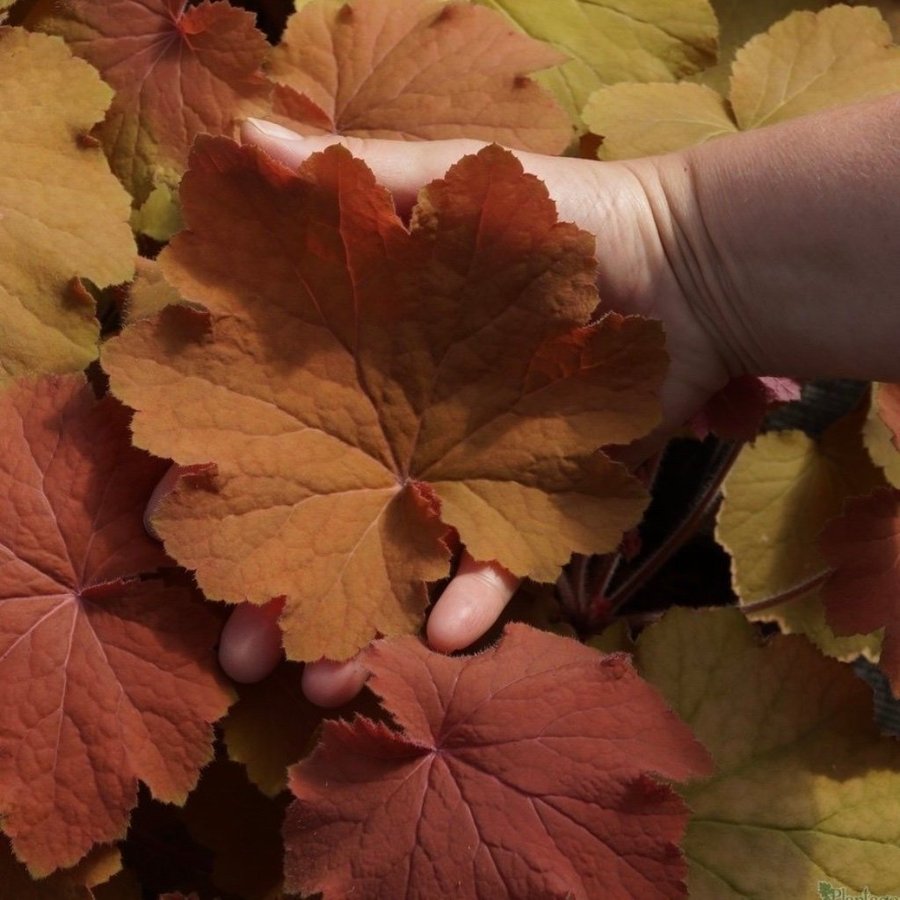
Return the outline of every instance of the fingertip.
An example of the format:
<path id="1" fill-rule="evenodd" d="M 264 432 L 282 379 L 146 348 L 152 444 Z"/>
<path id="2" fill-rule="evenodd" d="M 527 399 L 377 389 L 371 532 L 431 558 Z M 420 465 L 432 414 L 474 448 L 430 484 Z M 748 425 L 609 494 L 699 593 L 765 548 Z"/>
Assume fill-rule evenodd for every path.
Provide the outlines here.
<path id="1" fill-rule="evenodd" d="M 267 677 L 282 659 L 282 636 L 277 620 L 283 606 L 283 600 L 279 598 L 261 606 L 250 603 L 238 605 L 231 614 L 222 631 L 219 648 L 219 661 L 222 668 L 231 679 L 240 683 L 255 683 Z"/>
<path id="2" fill-rule="evenodd" d="M 353 699 L 361 690 L 369 674 L 356 657 L 342 662 L 324 659 L 306 665 L 302 674 L 302 690 L 309 701 L 321 707 L 330 708 L 341 706 Z"/>
<path id="3" fill-rule="evenodd" d="M 426 629 L 428 642 L 431 647 L 442 652 L 451 652 L 465 648 L 480 638 L 494 625 L 518 587 L 519 579 L 497 563 L 475 562 L 468 554 L 464 554 L 457 572 L 435 605 L 429 618 Z"/>

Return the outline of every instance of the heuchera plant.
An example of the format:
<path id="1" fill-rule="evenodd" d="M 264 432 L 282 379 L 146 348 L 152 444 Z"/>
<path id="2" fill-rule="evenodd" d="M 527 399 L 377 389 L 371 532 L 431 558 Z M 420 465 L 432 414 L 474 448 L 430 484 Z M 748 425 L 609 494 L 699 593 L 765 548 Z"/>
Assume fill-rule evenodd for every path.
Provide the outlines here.
<path id="1" fill-rule="evenodd" d="M 0 345 L 0 898 L 281 897 L 625 898 L 813 896 L 823 888 L 900 894 L 900 746 L 872 723 L 872 696 L 847 663 L 861 656 L 877 663 L 900 697 L 900 388 L 882 384 L 819 435 L 765 428 L 767 409 L 799 398 L 799 386 L 783 379 L 738 379 L 693 419 L 678 449 L 630 471 L 606 450 L 651 432 L 667 358 L 659 323 L 606 311 L 594 285 L 594 238 L 559 220 L 546 188 L 501 147 L 617 158 L 653 153 L 900 88 L 900 54 L 876 9 L 770 0 L 748 9 L 729 1 L 601 2 L 382 0 L 187 3 L 182 0 L 20 0 L 0 8 Z M 264 117 L 303 132 L 418 139 L 469 137 L 494 143 L 426 186 L 405 218 L 363 162 L 336 146 L 293 170 L 234 139 L 246 116 Z M 461 547 L 526 579 L 503 627 L 470 655 L 438 655 L 417 634 Z M 279 614 L 286 660 L 258 685 L 230 685 L 215 663 L 215 644 L 231 605 L 249 600 Z M 733 593 L 709 578 L 680 609 L 657 575 L 718 508 L 716 537 L 730 555 Z M 328 717 L 301 696 L 300 663 L 361 653 L 370 690 Z M 672 507 L 673 458 L 702 461 L 703 478 Z M 142 521 L 152 490 L 167 471 L 174 488 L 154 511 L 152 539 Z"/>

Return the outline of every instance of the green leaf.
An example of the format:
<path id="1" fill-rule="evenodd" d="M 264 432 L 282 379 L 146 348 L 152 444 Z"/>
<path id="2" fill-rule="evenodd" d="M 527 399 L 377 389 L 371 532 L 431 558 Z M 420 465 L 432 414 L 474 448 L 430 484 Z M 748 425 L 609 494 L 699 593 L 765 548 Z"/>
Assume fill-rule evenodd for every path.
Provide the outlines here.
<path id="1" fill-rule="evenodd" d="M 900 835 L 897 810 L 900 793 L 900 742 L 879 735 L 872 721 L 871 692 L 849 667 L 821 656 L 802 636 L 778 636 L 767 643 L 760 642 L 738 610 L 699 611 L 679 609 L 645 631 L 638 642 L 636 661 L 642 675 L 657 687 L 713 755 L 718 774 L 680 789 L 693 812 L 683 846 L 689 865 L 688 892 L 692 900 L 816 897 L 819 881 L 861 892 L 866 886 L 873 895 L 900 892 Z"/>

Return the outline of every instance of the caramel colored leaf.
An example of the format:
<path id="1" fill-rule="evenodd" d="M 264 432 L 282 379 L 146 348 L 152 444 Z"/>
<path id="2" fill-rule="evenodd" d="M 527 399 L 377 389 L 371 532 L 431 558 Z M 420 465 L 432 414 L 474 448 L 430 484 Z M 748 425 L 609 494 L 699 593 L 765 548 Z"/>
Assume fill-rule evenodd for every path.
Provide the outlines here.
<path id="1" fill-rule="evenodd" d="M 113 168 L 139 205 L 144 203 L 160 176 L 183 171 L 193 139 L 201 133 L 232 134 L 236 118 L 258 110 L 271 90 L 260 70 L 268 46 L 263 35 L 254 27 L 254 15 L 220 0 L 187 6 L 186 0 L 68 0 L 34 26 L 64 38 L 75 53 L 92 64 L 117 94 L 98 134 Z"/>
<path id="2" fill-rule="evenodd" d="M 56 39 L 18 29 L 0 28 L 0 283 L 0 388 L 11 378 L 28 373 L 78 371 L 96 357 L 99 328 L 92 302 L 72 284 L 80 276 L 102 287 L 131 278 L 135 248 L 128 225 L 128 198 L 109 170 L 101 150 L 80 140 L 102 116 L 113 95 L 93 70 Z"/>
<path id="3" fill-rule="evenodd" d="M 743 129 L 758 127 L 835 106 L 878 96 L 900 90 L 900 48 L 893 46 L 890 30 L 876 9 L 866 7 L 852 8 L 840 4 L 817 13 L 797 12 L 750 41 L 737 53 L 732 70 L 730 100 L 738 125 Z"/>
<path id="4" fill-rule="evenodd" d="M 480 4 L 502 11 L 525 33 L 549 43 L 570 58 L 567 62 L 537 79 L 552 91 L 577 122 L 589 95 L 598 87 L 623 81 L 671 81 L 697 71 L 715 61 L 718 29 L 714 12 L 708 0 L 680 0 L 676 3 L 665 0 L 553 0 L 475 0 Z"/>
<path id="5" fill-rule="evenodd" d="M 605 137 L 598 154 L 605 159 L 627 158 L 671 151 L 739 130 L 745 130 L 900 90 L 900 49 L 891 45 L 890 31 L 875 9 L 837 6 L 816 12 L 798 11 L 751 40 L 735 56 L 727 101 L 710 86 L 691 84 L 630 84 L 601 88 L 590 97 L 584 115 L 591 132 Z"/>
<path id="6" fill-rule="evenodd" d="M 143 532 L 142 511 L 166 464 L 130 447 L 127 412 L 112 399 L 96 401 L 81 375 L 14 384 L 0 396 L 0 570 L 0 800 L 4 829 L 20 858 L 36 876 L 76 862 L 96 843 L 122 838 L 140 777 L 162 800 L 182 802 L 211 752 L 212 722 L 223 714 L 230 698 L 216 675 L 211 648 L 217 637 L 214 619 L 191 600 L 191 591 L 164 578 L 135 578 L 167 562 L 160 548 Z"/>
<path id="7" fill-rule="evenodd" d="M 319 0 L 306 5 L 292 17 L 268 68 L 271 78 L 305 96 L 306 101 L 282 96 L 283 109 L 300 124 L 308 122 L 315 131 L 327 130 L 354 136 L 405 139 L 473 138 L 553 155 L 564 150 L 574 135 L 567 115 L 544 90 L 525 76 L 563 61 L 564 57 L 547 45 L 519 33 L 497 13 L 462 3 L 443 3 L 438 0 L 355 0 L 345 5 L 337 0 Z"/>
<path id="8" fill-rule="evenodd" d="M 605 656 L 572 640 L 511 623 L 498 645 L 477 656 L 452 658 L 430 651 L 413 637 L 378 642 L 364 655 L 371 687 L 397 722 L 397 731 L 360 717 L 351 724 L 328 722 L 318 751 L 291 771 L 290 786 L 297 799 L 288 812 L 285 825 L 287 889 L 323 893 L 326 900 L 356 895 L 374 899 L 451 897 L 460 900 L 488 897 L 658 898 L 683 896 L 683 862 L 677 847 L 687 814 L 670 788 L 652 776 L 680 781 L 710 772 L 706 753 L 621 654 Z"/>
<path id="9" fill-rule="evenodd" d="M 141 319 L 153 317 L 169 305 L 184 304 L 184 299 L 166 280 L 157 261 L 139 258 L 136 262 L 136 278 L 130 287 L 124 315 L 124 323 L 132 323 Z"/>
<path id="10" fill-rule="evenodd" d="M 589 130 L 604 138 L 599 154 L 602 159 L 620 159 L 665 153 L 701 143 L 712 138 L 737 131 L 725 99 L 712 88 L 687 82 L 675 84 L 668 83 L 648 84 L 622 83 L 598 90 L 591 95 L 583 111 L 583 119 Z"/>
<path id="11" fill-rule="evenodd" d="M 882 469 L 885 478 L 893 487 L 900 487 L 900 451 L 897 446 L 900 435 L 900 384 L 872 384 L 870 408 L 863 431 L 865 445 L 874 463 Z"/>
<path id="12" fill-rule="evenodd" d="M 839 634 L 858 634 L 884 628 L 884 639 L 879 664 L 890 682 L 894 695 L 900 698 L 900 578 L 897 573 L 900 562 L 900 493 L 895 489 L 884 488 L 867 497 L 857 497 L 847 503 L 842 516 L 828 524 L 822 535 L 822 552 L 834 570 L 823 588 L 828 624 Z"/>
<path id="13" fill-rule="evenodd" d="M 593 237 L 557 220 L 544 186 L 501 148 L 487 147 L 423 190 L 408 231 L 368 169 L 340 146 L 314 156 L 295 174 L 252 148 L 215 138 L 202 143 L 181 191 L 189 226 L 163 255 L 164 274 L 178 291 L 207 307 L 206 315 L 174 307 L 155 320 L 136 323 L 108 345 L 103 359 L 116 394 L 137 411 L 132 427 L 138 445 L 193 468 L 161 506 L 153 522 L 177 561 L 196 571 L 201 588 L 212 598 L 263 603 L 276 596 L 288 597 L 281 622 L 286 652 L 293 659 L 347 658 L 375 635 L 414 632 L 427 602 L 423 583 L 448 573 L 447 526 L 457 529 L 475 559 L 495 559 L 516 574 L 551 582 L 571 554 L 611 551 L 645 506 L 645 493 L 635 478 L 595 448 L 644 435 L 658 419 L 657 389 L 666 367 L 659 324 L 610 314 L 598 323 L 586 324 L 596 302 Z"/>
<path id="14" fill-rule="evenodd" d="M 862 447 L 859 415 L 853 415 L 834 424 L 817 441 L 798 431 L 772 432 L 760 436 L 753 445 L 743 450 L 723 486 L 724 499 L 717 521 L 717 539 L 732 556 L 732 584 L 742 603 L 751 604 L 788 591 L 806 582 L 814 582 L 808 593 L 750 615 L 754 618 L 778 622 L 784 631 L 804 633 L 829 655 L 850 659 L 862 652 L 877 657 L 880 635 L 869 635 L 863 638 L 836 638 L 825 622 L 820 596 L 821 582 L 813 581 L 828 569 L 818 545 L 819 534 L 828 521 L 840 513 L 846 498 L 867 493 L 884 482 Z"/>
<path id="15" fill-rule="evenodd" d="M 692 812 L 683 846 L 689 865 L 688 889 L 691 900 L 743 900 L 750 897 L 816 897 L 821 880 L 859 893 L 867 887 L 871 897 L 900 891 L 900 846 L 896 814 L 900 783 L 900 741 L 881 736 L 873 722 L 871 690 L 846 665 L 824 658 L 801 636 L 777 636 L 762 644 L 737 610 L 674 610 L 640 636 L 636 656 L 637 670 L 657 688 L 710 751 L 718 768 L 713 778 L 688 785 L 680 790 Z"/>

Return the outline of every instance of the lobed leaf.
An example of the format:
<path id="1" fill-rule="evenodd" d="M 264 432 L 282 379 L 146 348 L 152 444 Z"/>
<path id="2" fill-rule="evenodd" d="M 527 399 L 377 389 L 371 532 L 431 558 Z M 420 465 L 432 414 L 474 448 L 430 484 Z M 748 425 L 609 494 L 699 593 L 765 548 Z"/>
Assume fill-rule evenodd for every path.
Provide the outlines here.
<path id="1" fill-rule="evenodd" d="M 605 656 L 574 641 L 512 623 L 497 646 L 477 656 L 451 658 L 428 650 L 414 637 L 377 642 L 365 655 L 371 686 L 398 724 L 396 731 L 360 717 L 351 724 L 328 722 L 318 751 L 292 769 L 290 786 L 297 799 L 288 812 L 285 825 L 287 890 L 323 891 L 325 900 L 357 894 L 370 898 L 495 897 L 654 898 L 683 896 L 683 862 L 677 847 L 687 812 L 669 787 L 650 776 L 682 781 L 709 772 L 707 754 L 634 671 L 624 654 Z"/>
<path id="2" fill-rule="evenodd" d="M 191 601 L 191 590 L 161 577 L 140 578 L 168 561 L 159 546 L 143 533 L 142 511 L 166 464 L 130 447 L 127 412 L 112 399 L 96 401 L 81 375 L 12 384 L 0 397 L 0 492 L 7 500 L 0 508 L 0 684 L 4 685 L 0 715 L 0 813 L 16 854 L 36 877 L 78 861 L 95 843 L 122 838 L 140 778 L 164 801 L 182 802 L 211 753 L 212 723 L 223 714 L 231 699 L 216 672 L 211 650 L 217 636 L 216 620 Z"/>
<path id="3" fill-rule="evenodd" d="M 85 139 L 95 122 L 101 118 L 113 95 L 89 66 L 74 57 L 60 40 L 11 28 L 0 28 L 0 337 L 0 388 L 17 375 L 80 370 L 96 357 L 99 329 L 93 302 L 77 280 L 80 276 L 102 286 L 129 280 L 133 271 L 134 245 L 128 225 L 128 198 L 111 174 L 101 151 Z"/>
<path id="4" fill-rule="evenodd" d="M 184 171 L 192 141 L 201 133 L 230 134 L 238 117 L 265 109 L 271 87 L 260 71 L 268 46 L 263 35 L 254 26 L 254 16 L 221 0 L 188 5 L 186 0 L 68 0 L 35 22 L 32 27 L 63 37 L 76 54 L 91 63 L 117 93 L 98 134 L 114 170 L 140 207 L 155 188 L 172 182 L 172 173 Z"/>
<path id="5" fill-rule="evenodd" d="M 594 237 L 559 222 L 545 188 L 508 153 L 494 146 L 463 160 L 422 192 L 408 231 L 368 169 L 340 146 L 315 156 L 294 173 L 254 149 L 213 138 L 200 144 L 182 190 L 189 227 L 162 256 L 167 281 L 207 313 L 170 307 L 158 319 L 136 323 L 107 345 L 103 360 L 115 394 L 136 410 L 132 431 L 138 445 L 192 468 L 153 519 L 174 558 L 193 570 L 208 597 L 260 603 L 286 595 L 282 624 L 286 651 L 292 659 L 347 658 L 375 635 L 415 631 L 425 610 L 425 583 L 448 573 L 447 527 L 457 529 L 475 559 L 495 559 L 515 573 L 550 582 L 572 553 L 610 551 L 640 515 L 647 498 L 637 480 L 595 448 L 629 441 L 650 430 L 658 419 L 657 391 L 666 364 L 659 324 L 612 314 L 588 325 L 597 300 L 594 284 Z"/>
<path id="6" fill-rule="evenodd" d="M 753 604 L 811 582 L 810 589 L 784 603 L 751 614 L 751 618 L 778 622 L 783 631 L 804 633 L 828 654 L 849 660 L 862 653 L 876 658 L 880 645 L 879 633 L 851 639 L 837 637 L 826 622 L 821 597 L 821 577 L 829 566 L 819 547 L 819 534 L 828 521 L 839 515 L 847 498 L 867 493 L 883 483 L 880 473 L 870 462 L 862 444 L 859 415 L 837 421 L 817 441 L 798 431 L 772 432 L 759 436 L 753 445 L 743 450 L 723 486 L 724 501 L 717 517 L 716 538 L 731 555 L 732 585 L 742 604 Z"/>
<path id="7" fill-rule="evenodd" d="M 525 33 L 547 42 L 569 56 L 569 61 L 538 78 L 569 111 L 575 122 L 581 123 L 580 114 L 589 95 L 602 85 L 625 81 L 669 81 L 696 72 L 715 61 L 718 29 L 716 17 L 708 0 L 680 0 L 676 4 L 665 0 L 558 0 L 552 4 L 539 0 L 474 0 L 479 4 L 500 10 Z"/>
<path id="8" fill-rule="evenodd" d="M 673 610 L 639 637 L 636 658 L 638 671 L 657 688 L 711 752 L 717 768 L 715 776 L 679 789 L 692 812 L 683 846 L 689 866 L 688 889 L 693 900 L 743 900 L 748 897 L 814 897 L 820 881 L 854 892 L 871 891 L 870 896 L 896 893 L 900 887 L 900 833 L 896 817 L 896 799 L 900 790 L 900 741 L 879 735 L 873 722 L 871 690 L 846 666 L 823 657 L 801 636 L 775 636 L 763 644 L 738 610 L 678 610 Z"/>
<path id="9" fill-rule="evenodd" d="M 291 90 L 277 94 L 276 110 L 297 130 L 405 140 L 471 138 L 549 154 L 561 153 L 572 140 L 573 130 L 566 113 L 539 86 L 526 77 L 529 73 L 555 65 L 566 57 L 551 48 L 516 31 L 498 14 L 468 4 L 423 0 L 318 0 L 307 4 L 291 17 L 281 43 L 273 52 L 268 70 L 275 81 Z"/>
<path id="10" fill-rule="evenodd" d="M 672 151 L 726 134 L 767 125 L 844 104 L 877 97 L 900 89 L 900 48 L 893 46 L 889 28 L 874 8 L 837 5 L 818 12 L 798 11 L 772 26 L 766 33 L 752 38 L 735 54 L 727 100 L 712 87 L 696 84 L 624 84 L 600 89 L 590 96 L 584 110 L 584 119 L 591 131 L 605 137 L 599 153 L 603 159 L 617 159 Z"/>
<path id="11" fill-rule="evenodd" d="M 900 450 L 897 445 L 900 434 L 900 385 L 883 383 L 873 383 L 871 390 L 870 407 L 863 430 L 864 443 L 874 463 L 882 469 L 885 479 L 894 487 L 900 486 Z"/>

